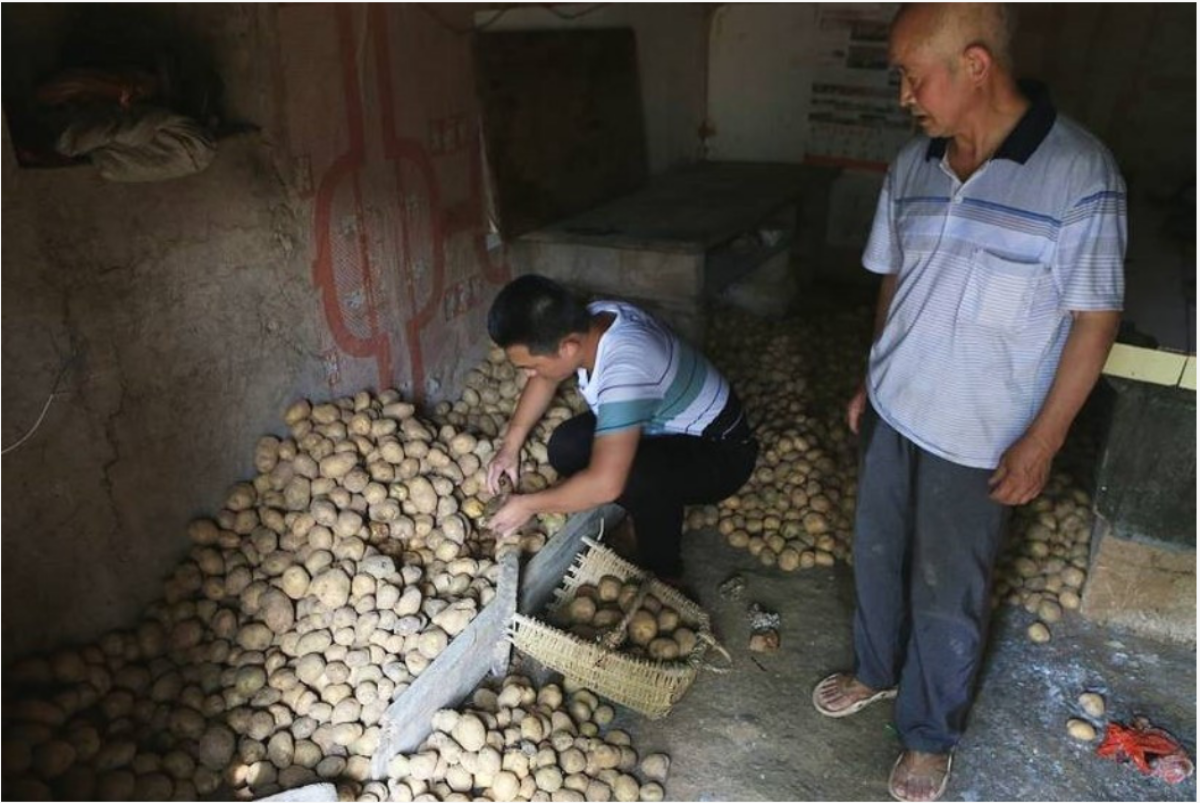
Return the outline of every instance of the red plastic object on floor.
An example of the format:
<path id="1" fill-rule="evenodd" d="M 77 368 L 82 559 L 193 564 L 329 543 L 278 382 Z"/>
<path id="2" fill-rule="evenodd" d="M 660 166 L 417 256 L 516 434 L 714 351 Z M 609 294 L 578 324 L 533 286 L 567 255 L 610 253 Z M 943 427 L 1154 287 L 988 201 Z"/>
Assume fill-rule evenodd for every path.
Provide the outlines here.
<path id="1" fill-rule="evenodd" d="M 1166 731 L 1151 724 L 1147 719 L 1138 717 L 1131 725 L 1108 723 L 1104 741 L 1097 748 L 1096 753 L 1101 757 L 1116 761 L 1131 761 L 1143 774 L 1155 776 L 1169 783 L 1176 784 L 1190 778 L 1194 771 L 1194 764 L 1179 742 Z"/>

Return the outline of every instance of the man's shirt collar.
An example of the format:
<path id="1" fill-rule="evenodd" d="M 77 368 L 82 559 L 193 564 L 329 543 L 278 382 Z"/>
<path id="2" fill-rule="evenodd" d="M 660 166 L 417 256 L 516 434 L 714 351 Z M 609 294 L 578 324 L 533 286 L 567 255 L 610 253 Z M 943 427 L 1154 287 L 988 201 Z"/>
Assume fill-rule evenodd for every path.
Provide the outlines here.
<path id="1" fill-rule="evenodd" d="M 1022 80 L 1017 84 L 1022 92 L 1030 101 L 1030 106 L 994 154 L 993 159 L 1007 159 L 1023 165 L 1042 143 L 1055 123 L 1057 112 L 1051 101 L 1047 87 L 1042 82 Z M 940 160 L 944 157 L 949 138 L 932 138 L 929 143 L 925 156 L 926 160 Z"/>

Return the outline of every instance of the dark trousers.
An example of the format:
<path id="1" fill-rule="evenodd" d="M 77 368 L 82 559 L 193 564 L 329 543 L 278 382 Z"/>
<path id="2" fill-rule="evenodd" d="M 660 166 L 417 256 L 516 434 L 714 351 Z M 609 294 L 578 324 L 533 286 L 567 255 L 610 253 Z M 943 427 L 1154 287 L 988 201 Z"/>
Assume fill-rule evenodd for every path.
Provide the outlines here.
<path id="1" fill-rule="evenodd" d="M 906 749 L 942 753 L 955 746 L 963 731 L 983 653 L 990 614 L 991 577 L 1010 509 L 988 499 L 990 470 L 960 466 L 926 452 L 894 430 L 868 405 L 860 430 L 862 446 L 854 543 L 854 570 L 858 606 L 854 619 L 855 675 L 863 684 L 878 689 L 899 685 L 895 711 L 897 728 Z"/>
<path id="2" fill-rule="evenodd" d="M 682 573 L 681 547 L 684 505 L 715 503 L 733 494 L 746 482 L 754 468 L 758 447 L 755 441 L 720 441 L 694 436 L 642 437 L 623 492 L 616 501 L 632 516 L 636 530 L 639 564 L 661 577 L 679 577 Z M 589 465 L 596 421 L 593 413 L 587 412 L 561 423 L 554 431 L 548 445 L 549 462 L 560 475 L 569 476 Z"/>

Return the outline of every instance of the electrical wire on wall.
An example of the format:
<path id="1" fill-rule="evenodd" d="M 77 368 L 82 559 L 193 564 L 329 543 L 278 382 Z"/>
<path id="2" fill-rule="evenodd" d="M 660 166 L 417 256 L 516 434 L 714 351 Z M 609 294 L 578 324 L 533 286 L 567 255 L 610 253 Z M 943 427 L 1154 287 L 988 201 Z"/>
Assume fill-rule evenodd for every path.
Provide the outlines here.
<path id="1" fill-rule="evenodd" d="M 30 429 L 14 443 L 0 450 L 0 455 L 4 455 L 18 448 L 32 437 L 39 428 L 44 420 L 54 398 L 62 393 L 58 387 L 70 364 L 69 360 L 62 365 L 56 377 L 51 390 L 36 420 Z"/>

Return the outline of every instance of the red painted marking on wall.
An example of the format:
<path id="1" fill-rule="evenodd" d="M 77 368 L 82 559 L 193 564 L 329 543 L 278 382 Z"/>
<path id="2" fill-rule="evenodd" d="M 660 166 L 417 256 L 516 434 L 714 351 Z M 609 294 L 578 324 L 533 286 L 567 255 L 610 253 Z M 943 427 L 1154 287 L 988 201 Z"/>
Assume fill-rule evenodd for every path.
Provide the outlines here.
<path id="1" fill-rule="evenodd" d="M 344 352 L 357 357 L 375 357 L 380 387 L 391 385 L 390 345 L 386 333 L 379 329 L 369 253 L 367 246 L 359 173 L 364 166 L 365 150 L 362 101 L 351 27 L 351 9 L 340 5 L 335 11 L 340 47 L 343 91 L 346 104 L 346 120 L 350 140 L 348 148 L 325 173 L 318 187 L 314 213 L 314 230 L 316 238 L 316 254 L 314 262 L 314 282 L 320 289 L 326 320 L 336 343 Z M 344 314 L 336 280 L 332 241 L 334 224 L 333 205 L 336 192 L 348 180 L 355 200 L 355 220 L 358 236 L 358 263 L 370 336 L 362 337 L 350 330 Z"/>
<path id="2" fill-rule="evenodd" d="M 356 173 L 354 184 L 354 191 L 358 241 L 363 289 L 365 298 L 364 303 L 369 329 L 374 335 L 375 350 L 380 389 L 392 386 L 392 366 L 390 356 L 390 342 L 385 331 L 381 330 L 379 325 L 378 306 L 372 274 L 371 258 L 367 236 L 367 220 L 362 199 L 362 188 Z"/>
<path id="3" fill-rule="evenodd" d="M 483 278 L 479 275 L 473 275 L 449 286 L 443 297 L 442 308 L 444 321 L 448 321 L 461 316 L 480 305 L 483 299 Z"/>
<path id="4" fill-rule="evenodd" d="M 434 324 L 444 328 L 449 321 L 479 307 L 487 297 L 483 284 L 504 284 L 512 271 L 503 260 L 495 262 L 487 247 L 483 166 L 479 144 L 479 119 L 469 78 L 461 81 L 468 43 L 457 37 L 445 47 L 418 39 L 417 52 L 401 54 L 405 62 L 398 65 L 389 21 L 407 26 L 426 25 L 437 31 L 432 22 L 401 7 L 375 4 L 329 7 L 337 43 L 337 73 L 325 72 L 340 83 L 349 145 L 325 169 L 315 187 L 313 212 L 315 251 L 313 274 L 328 327 L 338 349 L 349 356 L 374 359 L 381 388 L 392 384 L 396 346 L 390 339 L 403 333 L 416 398 L 424 397 L 427 369 L 424 345 Z M 453 99 L 468 105 L 471 111 L 432 114 L 421 98 L 396 96 L 395 77 L 417 66 L 426 69 L 448 66 Z M 444 209 L 434 158 L 467 160 L 467 197 Z M 477 265 L 448 288 L 447 239 L 455 235 L 470 236 Z M 373 251 L 373 227 L 383 225 L 388 236 L 377 238 L 399 250 L 399 276 L 379 272 L 392 264 L 389 252 Z M 297 142 L 299 152 L 320 156 L 324 137 Z M 408 131 L 418 130 L 428 135 L 428 143 L 398 133 L 401 112 Z M 369 42 L 374 69 L 360 75 L 359 62 Z M 376 130 L 372 116 L 377 111 L 380 148 L 368 147 L 367 140 Z M 388 175 L 395 181 L 381 200 L 379 176 Z M 403 302 L 388 293 L 392 280 L 400 282 Z M 426 271 L 427 283 L 413 276 L 419 268 Z M 338 204 L 349 205 L 343 220 L 339 218 Z M 419 297 L 419 285 L 428 284 L 428 297 Z M 363 84 L 374 78 L 374 93 Z M 370 30 L 355 31 L 355 22 Z"/>
<path id="5" fill-rule="evenodd" d="M 412 359 L 414 393 L 419 399 L 424 396 L 425 371 L 423 351 L 421 347 L 421 332 L 435 317 L 443 295 L 445 280 L 445 229 L 439 187 L 432 161 L 423 144 L 411 138 L 397 136 L 396 123 L 396 101 L 391 78 L 391 48 L 383 5 L 373 3 L 370 8 L 375 48 L 377 79 L 379 88 L 381 128 L 385 157 L 395 163 L 398 185 L 403 197 L 407 199 L 412 192 L 418 192 L 429 217 L 429 239 L 432 249 L 432 286 L 428 297 L 420 308 L 416 308 L 407 325 Z M 411 188 L 405 185 L 401 164 L 407 161 L 416 167 L 422 186 Z M 405 260 L 411 265 L 409 251 Z M 416 302 L 414 291 L 412 301 Z"/>

